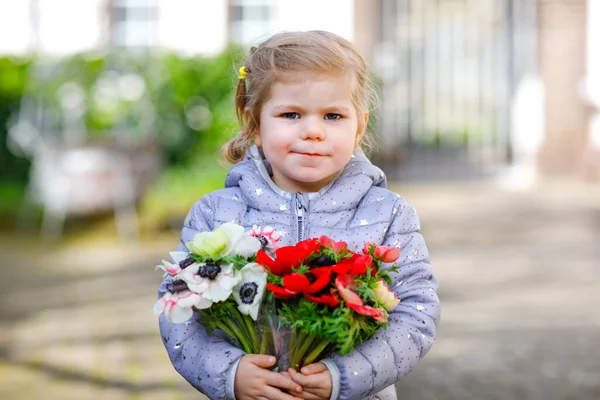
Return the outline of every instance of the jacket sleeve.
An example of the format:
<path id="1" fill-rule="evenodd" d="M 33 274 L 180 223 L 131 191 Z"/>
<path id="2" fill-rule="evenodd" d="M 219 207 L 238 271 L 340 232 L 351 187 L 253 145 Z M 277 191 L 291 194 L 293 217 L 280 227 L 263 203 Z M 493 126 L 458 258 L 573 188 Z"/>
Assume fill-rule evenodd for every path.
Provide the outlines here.
<path id="1" fill-rule="evenodd" d="M 235 376 L 235 370 L 240 359 L 245 353 L 222 338 L 212 335 L 208 335 L 202 325 L 195 320 L 201 316 L 196 311 L 189 321 L 179 324 L 170 324 L 163 315 L 159 316 L 159 323 L 162 340 L 175 369 L 181 375 L 193 386 L 211 399 L 233 399 L 233 380 Z M 212 209 L 209 197 L 205 196 L 202 200 L 198 201 L 190 211 L 185 220 L 181 235 L 181 242 L 177 251 L 188 251 L 184 243 L 192 240 L 195 234 L 201 231 L 212 231 Z M 166 292 L 166 284 L 172 280 L 168 275 L 163 281 L 159 290 L 159 298 Z"/>
<path id="2" fill-rule="evenodd" d="M 420 230 L 420 224 L 414 208 L 405 200 L 399 197 L 394 208 L 393 214 L 383 245 L 400 248 L 401 256 L 396 263 L 400 272 L 393 274 L 392 290 L 401 301 L 395 309 L 389 312 L 389 324 L 386 329 L 380 329 L 376 335 L 356 348 L 354 352 L 344 356 L 334 355 L 330 357 L 339 371 L 340 385 L 340 399 L 364 399 L 392 385 L 413 369 L 432 346 L 440 316 L 439 300 L 436 291 L 438 286 L 430 265 L 428 251 Z"/>

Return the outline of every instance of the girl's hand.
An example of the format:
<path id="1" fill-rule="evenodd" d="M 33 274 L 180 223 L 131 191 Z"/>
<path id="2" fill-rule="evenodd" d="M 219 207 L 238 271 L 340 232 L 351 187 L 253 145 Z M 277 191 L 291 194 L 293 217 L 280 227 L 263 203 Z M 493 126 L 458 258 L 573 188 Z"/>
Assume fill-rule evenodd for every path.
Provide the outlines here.
<path id="1" fill-rule="evenodd" d="M 302 385 L 303 389 L 302 393 L 291 390 L 290 393 L 298 397 L 309 400 L 329 400 L 332 392 L 332 377 L 326 365 L 322 363 L 314 363 L 302 368 L 300 373 L 291 368 L 289 369 L 289 373 L 292 379 L 298 384 Z"/>
<path id="2" fill-rule="evenodd" d="M 267 370 L 266 368 L 273 366 L 276 361 L 275 357 L 266 355 L 246 354 L 240 360 L 236 373 L 234 383 L 234 388 L 236 399 L 241 400 L 267 399 L 271 400 L 296 400 L 299 399 L 283 392 L 279 389 L 286 389 L 295 393 L 301 393 L 303 389 L 299 384 L 295 382 L 290 378 L 278 373 Z"/>

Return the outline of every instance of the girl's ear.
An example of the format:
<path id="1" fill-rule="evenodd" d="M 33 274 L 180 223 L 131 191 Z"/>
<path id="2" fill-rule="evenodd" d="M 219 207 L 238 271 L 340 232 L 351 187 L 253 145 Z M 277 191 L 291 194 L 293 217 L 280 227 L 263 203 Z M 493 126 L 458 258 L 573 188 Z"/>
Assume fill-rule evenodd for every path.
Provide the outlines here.
<path id="1" fill-rule="evenodd" d="M 354 146 L 355 150 L 358 146 L 362 137 L 365 133 L 369 118 L 369 113 L 367 112 L 363 115 L 362 119 L 359 117 L 357 133 L 355 137 Z"/>
<path id="2" fill-rule="evenodd" d="M 255 123 L 251 124 L 248 122 L 251 120 L 252 116 L 249 109 L 247 107 L 244 111 L 244 117 L 246 125 L 246 131 L 245 133 L 249 139 L 252 139 L 254 143 L 257 147 L 261 147 L 260 134 L 259 136 L 258 130 Z M 248 129 L 248 125 L 249 126 L 255 127 L 252 129 Z"/>
<path id="3" fill-rule="evenodd" d="M 261 135 L 257 132 L 252 135 L 252 136 L 254 144 L 258 147 L 261 147 L 262 145 L 260 136 Z"/>

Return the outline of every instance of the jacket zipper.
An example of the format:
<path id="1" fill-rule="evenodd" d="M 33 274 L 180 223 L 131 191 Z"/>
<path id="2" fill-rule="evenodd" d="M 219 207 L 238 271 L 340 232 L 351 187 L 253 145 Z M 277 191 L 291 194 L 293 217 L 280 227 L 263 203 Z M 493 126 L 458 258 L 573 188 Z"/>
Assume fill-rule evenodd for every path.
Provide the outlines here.
<path id="1" fill-rule="evenodd" d="M 301 203 L 298 198 L 298 195 L 296 195 L 296 207 L 297 229 L 297 241 L 299 242 L 303 240 L 304 217 L 303 207 Z"/>

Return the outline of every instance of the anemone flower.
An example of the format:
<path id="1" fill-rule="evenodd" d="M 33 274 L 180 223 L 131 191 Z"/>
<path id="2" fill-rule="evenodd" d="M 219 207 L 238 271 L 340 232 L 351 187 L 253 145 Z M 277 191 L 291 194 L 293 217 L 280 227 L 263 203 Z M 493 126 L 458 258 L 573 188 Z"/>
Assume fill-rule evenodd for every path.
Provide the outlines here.
<path id="1" fill-rule="evenodd" d="M 238 305 L 238 309 L 242 314 L 249 315 L 256 321 L 265 290 L 267 277 L 267 273 L 261 265 L 254 263 L 249 263 L 240 270 L 241 279 L 236 286 L 233 287 L 233 295 Z"/>
<path id="2" fill-rule="evenodd" d="M 323 235 L 317 240 L 325 247 L 327 247 L 333 249 L 336 254 L 343 254 L 347 253 L 348 247 L 347 243 L 342 241 L 337 242 L 330 238 L 324 235 Z"/>
<path id="3" fill-rule="evenodd" d="M 262 250 L 271 256 L 274 256 L 276 251 L 278 247 L 278 243 L 282 237 L 280 233 L 276 231 L 273 227 L 269 226 L 262 228 L 260 226 L 254 225 L 252 229 L 249 233 L 249 235 L 257 238 L 261 243 L 261 250 Z"/>
<path id="4" fill-rule="evenodd" d="M 225 301 L 232 293 L 233 287 L 239 283 L 242 278 L 240 273 L 234 270 L 233 264 L 220 265 L 208 263 L 197 263 L 191 265 L 180 274 L 181 278 L 186 282 L 190 290 L 197 293 L 202 294 L 202 297 L 215 302 Z"/>
<path id="5" fill-rule="evenodd" d="M 352 290 L 356 285 L 354 278 L 350 275 L 340 275 L 335 279 L 335 284 L 341 297 L 343 298 L 347 306 L 359 314 L 372 317 L 378 321 L 384 323 L 388 321 L 387 312 L 382 308 L 375 308 L 364 305 L 363 300 Z"/>
<path id="6" fill-rule="evenodd" d="M 190 252 L 202 257 L 216 257 L 226 250 L 229 240 L 225 231 L 217 229 L 210 232 L 200 232 L 195 235 L 192 241 L 185 243 Z"/>
<path id="7" fill-rule="evenodd" d="M 317 268 L 314 268 L 305 274 L 292 273 L 284 276 L 283 279 L 283 286 L 291 292 L 298 293 L 315 293 L 320 291 L 328 285 L 330 281 L 331 267 L 321 267 Z"/>
<path id="8" fill-rule="evenodd" d="M 272 273 L 279 276 L 283 276 L 290 273 L 294 267 L 296 268 L 305 262 L 306 258 L 312 254 L 320 250 L 320 245 L 315 239 L 310 239 L 298 243 L 294 246 L 285 246 L 276 250 L 274 259 L 262 250 L 259 250 L 257 254 L 256 262 L 265 267 Z"/>
<path id="9" fill-rule="evenodd" d="M 369 254 L 374 247 L 373 254 L 374 258 L 383 262 L 387 263 L 391 263 L 397 260 L 400 256 L 400 249 L 393 247 L 381 246 L 376 244 L 372 242 L 367 242 L 364 246 L 362 250 L 365 255 Z"/>
<path id="10" fill-rule="evenodd" d="M 341 303 L 337 296 L 334 292 L 333 289 L 329 289 L 329 291 L 323 291 L 318 293 L 312 294 L 304 292 L 304 297 L 309 300 L 316 303 L 325 304 L 332 307 L 336 307 Z"/>
<path id="11" fill-rule="evenodd" d="M 352 257 L 343 259 L 341 260 L 332 268 L 334 272 L 340 275 L 350 274 L 354 276 L 357 275 L 363 275 L 367 273 L 368 267 L 372 265 L 373 261 L 372 257 L 368 255 L 353 254 Z M 375 268 L 372 268 L 371 274 L 374 276 L 376 272 Z"/>
<path id="12" fill-rule="evenodd" d="M 261 248 L 261 244 L 258 238 L 251 236 L 245 232 L 244 228 L 237 224 L 229 222 L 221 225 L 217 230 L 225 233 L 228 240 L 226 249 L 223 253 L 223 255 L 240 255 L 246 258 L 255 254 Z"/>
<path id="13" fill-rule="evenodd" d="M 290 298 L 298 294 L 302 294 L 309 300 L 317 303 L 326 304 L 332 306 L 338 306 L 339 300 L 331 290 L 325 290 L 331 281 L 331 267 L 320 267 L 318 268 L 313 268 L 305 274 L 294 273 L 288 274 L 283 277 L 283 286 L 268 284 L 267 288 L 273 292 L 275 297 L 281 299 Z"/>
<path id="14" fill-rule="evenodd" d="M 170 323 L 182 323 L 190 319 L 193 314 L 193 307 L 203 307 L 206 301 L 197 293 L 192 292 L 188 290 L 184 290 L 175 293 L 167 292 L 157 301 L 153 309 L 155 315 L 160 316 L 162 313 Z"/>
<path id="15" fill-rule="evenodd" d="M 191 258 L 187 252 L 170 252 L 170 254 L 174 262 L 174 263 L 169 262 L 165 260 L 162 260 L 162 265 L 156 265 L 155 270 L 163 269 L 169 276 L 174 277 L 181 273 L 185 269 L 196 262 Z"/>
<path id="16" fill-rule="evenodd" d="M 387 311 L 391 311 L 395 309 L 398 304 L 400 303 L 400 299 L 396 297 L 389 287 L 384 281 L 385 280 L 381 279 L 377 281 L 377 286 L 373 290 L 376 298 L 379 302 Z"/>

